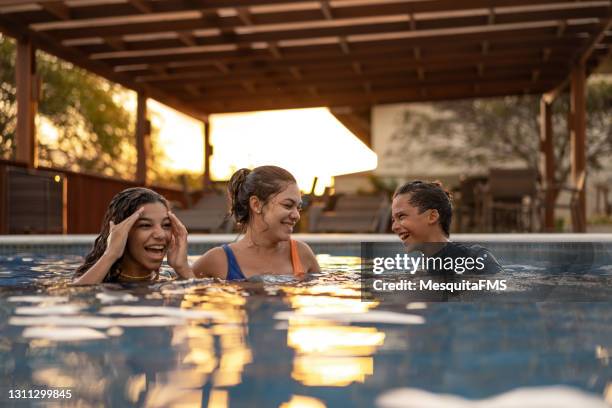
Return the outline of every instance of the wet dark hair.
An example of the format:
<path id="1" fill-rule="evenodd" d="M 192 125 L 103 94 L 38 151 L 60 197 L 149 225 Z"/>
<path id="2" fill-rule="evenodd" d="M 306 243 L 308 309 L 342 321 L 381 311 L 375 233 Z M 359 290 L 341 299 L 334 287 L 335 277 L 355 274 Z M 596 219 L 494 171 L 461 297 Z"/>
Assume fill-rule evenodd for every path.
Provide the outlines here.
<path id="1" fill-rule="evenodd" d="M 104 253 L 107 247 L 107 241 L 110 230 L 109 224 L 111 220 L 116 225 L 124 220 L 145 204 L 154 203 L 160 203 L 169 208 L 168 202 L 163 196 L 152 190 L 140 187 L 135 187 L 126 189 L 115 195 L 109 204 L 108 208 L 102 222 L 101 232 L 95 240 L 93 248 L 87 255 L 83 264 L 76 269 L 74 277 L 76 278 L 82 275 L 92 267 L 100 258 Z M 119 274 L 118 267 L 121 261 L 120 257 L 111 267 L 102 282 L 116 282 Z"/>
<path id="2" fill-rule="evenodd" d="M 244 168 L 237 170 L 230 178 L 227 188 L 231 201 L 230 210 L 230 214 L 241 227 L 243 232 L 251 219 L 249 200 L 252 195 L 256 197 L 265 204 L 274 196 L 279 193 L 292 183 L 296 183 L 294 176 L 286 170 L 280 167 L 268 165 L 257 167 L 252 170 Z"/>
<path id="3" fill-rule="evenodd" d="M 430 209 L 436 209 L 439 215 L 439 223 L 447 238 L 450 234 L 450 227 L 452 219 L 452 197 L 450 193 L 444 189 L 442 183 L 438 181 L 433 182 L 413 181 L 404 184 L 397 188 L 394 194 L 393 198 L 405 194 L 410 194 L 409 203 L 418 209 L 420 213 Z"/>

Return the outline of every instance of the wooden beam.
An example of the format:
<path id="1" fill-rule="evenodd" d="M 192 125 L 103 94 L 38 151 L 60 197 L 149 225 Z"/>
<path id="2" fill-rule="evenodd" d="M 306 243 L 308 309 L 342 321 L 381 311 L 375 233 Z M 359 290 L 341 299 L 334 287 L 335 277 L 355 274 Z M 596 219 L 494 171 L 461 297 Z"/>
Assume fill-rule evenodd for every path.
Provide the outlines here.
<path id="1" fill-rule="evenodd" d="M 188 85 L 184 85 L 185 90 L 190 94 L 196 97 L 199 97 L 203 94 L 197 85 L 187 84 Z"/>
<path id="2" fill-rule="evenodd" d="M 307 72 L 326 71 L 340 67 L 345 67 L 355 62 L 369 66 L 394 66 L 400 61 L 411 66 L 424 65 L 428 68 L 445 67 L 455 64 L 464 65 L 476 64 L 480 62 L 494 65 L 513 64 L 515 57 L 520 64 L 528 60 L 533 61 L 533 65 L 545 65 L 553 61 L 561 66 L 565 66 L 565 62 L 572 56 L 574 49 L 563 44 L 555 50 L 554 57 L 544 63 L 540 55 L 541 44 L 537 40 L 534 44 L 528 43 L 516 43 L 504 44 L 503 48 L 483 57 L 477 50 L 476 45 L 457 45 L 453 47 L 431 48 L 427 57 L 421 60 L 416 60 L 408 53 L 411 49 L 401 45 L 360 48 L 347 57 L 338 58 L 337 48 L 329 53 L 321 49 L 318 53 L 294 54 L 285 56 L 283 60 L 273 60 L 265 49 L 260 59 L 248 57 L 244 59 L 232 59 L 225 62 L 231 63 L 232 73 L 249 75 L 260 71 L 260 67 L 264 64 L 270 69 L 280 71 L 293 67 L 297 67 Z M 217 61 L 208 59 L 196 59 L 182 63 L 178 62 L 172 64 L 161 62 L 157 64 L 173 68 L 175 79 L 193 79 L 211 77 L 211 72 L 207 69 Z M 139 64 L 129 72 L 140 82 L 155 81 L 159 79 L 151 70 L 149 65 Z"/>
<path id="3" fill-rule="evenodd" d="M 137 10 L 142 13 L 147 14 L 152 13 L 153 9 L 150 3 L 144 0 L 127 0 L 129 4 L 130 4 Z"/>
<path id="4" fill-rule="evenodd" d="M 496 21 L 496 17 L 495 10 L 493 7 L 490 7 L 487 19 L 487 23 L 490 25 L 494 25 Z"/>
<path id="5" fill-rule="evenodd" d="M 560 38 L 563 36 L 566 29 L 568 25 L 567 20 L 560 20 L 558 24 L 556 36 Z"/>
<path id="6" fill-rule="evenodd" d="M 333 12 L 328 0 L 322 0 L 320 1 L 321 9 L 322 13 L 326 20 L 333 20 L 334 16 L 333 17 Z"/>
<path id="7" fill-rule="evenodd" d="M 137 162 L 136 182 L 143 186 L 147 185 L 147 160 L 149 152 L 150 134 L 150 123 L 147 117 L 147 95 L 143 92 L 139 92 L 137 98 L 136 132 Z"/>
<path id="8" fill-rule="evenodd" d="M 522 83 L 521 90 L 532 87 L 541 89 L 541 84 L 549 84 L 559 78 L 563 73 L 545 76 L 546 79 L 534 84 L 531 80 L 528 72 L 520 74 L 510 70 L 501 74 L 490 73 L 484 78 L 478 78 L 474 72 L 456 73 L 451 77 L 447 75 L 440 75 L 436 76 L 430 75 L 423 80 L 419 80 L 416 76 L 393 78 L 386 80 L 369 81 L 372 85 L 373 94 L 380 94 L 384 95 L 397 89 L 406 89 L 422 87 L 436 89 L 435 93 L 444 94 L 444 87 L 451 89 L 454 85 L 468 90 L 471 95 L 472 88 L 466 85 L 477 83 L 485 90 L 490 87 L 499 87 L 498 83 L 505 82 L 511 87 Z M 344 94 L 358 93 L 358 89 L 363 89 L 363 84 L 368 78 L 357 78 L 350 81 L 316 81 L 280 88 L 272 83 L 263 84 L 257 83 L 257 93 L 248 99 L 255 101 L 260 100 L 280 100 L 288 98 L 298 97 L 308 91 L 309 87 L 316 86 L 322 99 Z M 184 93 L 179 94 L 180 98 L 188 103 L 203 103 L 216 100 L 224 101 L 239 100 L 244 97 L 244 91 L 237 87 L 228 88 L 224 87 L 207 87 L 204 91 L 206 96 L 197 98 Z"/>
<path id="9" fill-rule="evenodd" d="M 612 28 L 612 17 L 610 17 L 610 13 L 612 13 L 612 5 L 608 9 L 607 18 L 600 23 L 597 31 L 587 43 L 587 44 L 580 49 L 570 61 L 570 66 L 585 66 L 591 57 L 597 46 L 605 38 L 606 32 Z M 553 100 L 572 82 L 573 73 L 573 67 L 568 76 L 552 90 L 546 93 L 545 96 L 549 102 Z"/>
<path id="10" fill-rule="evenodd" d="M 571 177 L 575 188 L 581 188 L 578 198 L 578 209 L 576 215 L 576 232 L 586 232 L 586 185 L 585 181 L 586 177 L 586 87 L 585 89 L 586 77 L 585 68 L 583 64 L 573 66 L 571 74 L 570 95 L 571 129 L 570 133 L 571 151 Z"/>
<path id="11" fill-rule="evenodd" d="M 540 104 L 540 173 L 545 193 L 543 228 L 544 232 L 554 232 L 555 226 L 555 208 L 556 194 L 555 165 L 554 146 L 552 120 L 552 104 L 548 102 L 542 96 Z"/>
<path id="12" fill-rule="evenodd" d="M 126 45 L 124 41 L 122 39 L 114 37 L 110 38 L 103 39 L 109 46 L 118 51 L 122 51 L 126 50 Z"/>
<path id="13" fill-rule="evenodd" d="M 441 17 L 419 21 L 417 32 L 427 30 L 463 30 L 469 27 L 480 27 L 487 32 L 496 26 L 521 25 L 534 22 L 546 22 L 550 27 L 550 20 L 581 18 L 609 17 L 610 13 L 607 7 L 595 6 L 587 8 L 570 9 L 507 13 L 498 15 L 494 26 L 487 25 L 482 16 L 450 17 Z M 71 27 L 66 24 L 66 28 L 54 27 L 48 30 L 56 37 L 63 40 L 81 38 L 116 36 L 204 29 L 211 26 L 210 21 L 200 18 L 183 18 L 173 20 L 134 22 L 127 25 L 119 19 L 116 25 L 106 24 L 94 24 L 90 27 Z M 317 27 L 280 30 L 274 28 L 253 33 L 237 35 L 237 42 L 277 41 L 283 39 L 313 38 L 393 32 L 409 32 L 415 35 L 415 30 L 411 30 L 404 21 L 372 23 L 355 20 L 355 24 L 339 26 L 325 26 Z M 220 29 L 233 30 L 243 24 L 239 17 L 231 18 L 216 16 L 214 25 Z M 306 11 L 302 10 L 282 19 L 276 19 L 269 25 L 304 22 Z M 386 8 L 380 4 L 378 8 L 370 6 L 368 13 L 358 17 L 387 16 L 380 11 Z M 317 17 L 305 21 L 321 21 L 320 14 L 315 10 Z M 257 22 L 263 25 L 262 20 L 259 15 Z M 339 14 L 335 19 L 341 19 Z"/>
<path id="14" fill-rule="evenodd" d="M 274 58 L 278 59 L 282 59 L 282 54 L 277 44 L 275 43 L 268 43 L 267 45 L 270 53 Z"/>
<path id="15" fill-rule="evenodd" d="M 374 1 L 368 4 L 338 7 L 334 10 L 335 18 L 352 18 L 385 15 L 437 12 L 446 11 L 468 11 L 478 9 L 489 8 L 491 4 L 490 0 L 463 0 L 459 2 L 451 0 L 432 0 L 424 2 L 401 2 L 386 4 L 379 4 Z M 185 11 L 185 9 L 215 12 L 220 8 L 250 7 L 255 6 L 287 3 L 287 0 L 180 0 L 165 0 L 156 7 L 153 13 L 165 13 Z M 83 2 L 72 5 L 73 14 L 72 19 L 79 20 L 97 18 L 101 16 L 110 17 L 121 17 L 139 15 L 143 14 L 140 10 L 126 2 L 110 2 L 106 4 L 98 2 Z M 321 11 L 314 9 L 304 9 L 302 10 L 272 10 L 268 12 L 256 14 L 261 24 L 270 24 L 276 22 L 312 21 L 321 18 Z M 544 5 L 554 10 L 554 6 L 558 4 L 562 7 L 567 7 L 567 3 L 557 0 L 501 0 L 495 2 L 495 7 L 510 7 Z M 9 13 L 27 24 L 48 21 L 48 15 L 40 10 Z M 0 0 L 0 6 L 23 5 L 27 1 L 21 0 Z M 39 4 L 52 3 L 58 0 L 38 0 Z M 294 20 L 299 14 L 303 14 L 301 20 Z"/>
<path id="16" fill-rule="evenodd" d="M 356 91 L 327 94 L 323 94 L 317 97 L 303 93 L 299 95 L 287 95 L 280 97 L 259 99 L 255 98 L 241 98 L 221 100 L 206 100 L 194 101 L 197 107 L 212 113 L 252 111 L 274 109 L 287 109 L 326 106 L 330 107 L 339 106 L 369 106 L 373 104 L 405 102 L 416 102 L 460 99 L 476 97 L 487 97 L 523 94 L 525 87 L 532 86 L 531 92 L 540 93 L 549 87 L 552 81 L 545 81 L 535 86 L 529 81 L 515 82 L 503 81 L 495 83 L 488 83 L 483 86 L 480 93 L 475 94 L 472 84 L 463 84 L 443 85 L 424 87 L 425 97 L 418 89 L 413 86 L 379 90 L 371 94 Z"/>
<path id="17" fill-rule="evenodd" d="M 499 42 L 499 46 L 510 44 L 523 44 L 523 39 L 533 38 L 534 30 L 517 30 L 513 29 L 487 33 L 469 33 L 446 36 L 433 35 L 416 38 L 408 38 L 397 40 L 381 40 L 363 41 L 355 43 L 351 54 L 358 53 L 362 49 L 377 49 L 381 52 L 388 50 L 403 50 L 413 47 L 419 47 L 448 48 L 449 40 L 456 46 L 478 43 L 486 38 Z M 191 53 L 185 53 L 182 47 L 176 48 L 180 53 L 172 55 L 165 51 L 163 55 L 114 56 L 105 56 L 103 60 L 115 66 L 120 66 L 134 64 L 208 60 L 212 59 L 224 61 L 253 60 L 265 59 L 266 54 L 271 55 L 264 50 L 252 49 L 246 51 L 236 50 L 207 50 L 203 51 L 195 50 Z M 338 58 L 337 47 L 333 44 L 328 47 L 319 45 L 305 46 L 298 49 L 292 47 L 291 59 L 307 60 L 323 56 L 331 58 Z M 556 39 L 551 43 L 559 46 L 574 47 L 583 41 L 578 38 L 565 38 L 560 40 Z M 532 44 L 541 46 L 553 40 L 547 40 L 543 44 L 543 39 L 551 36 L 542 36 L 542 31 L 536 30 L 535 38 L 539 35 L 542 40 L 538 43 Z M 374 53 L 368 50 L 369 55 Z"/>
<path id="18" fill-rule="evenodd" d="M 547 103 L 551 104 L 558 96 L 560 96 L 564 89 L 568 86 L 570 82 L 569 77 L 567 77 L 553 89 L 547 92 L 543 95 L 543 97 Z"/>
<path id="19" fill-rule="evenodd" d="M 339 37 L 338 40 L 339 40 L 339 44 L 341 49 L 344 54 L 350 54 L 350 48 L 347 41 L 346 37 Z"/>
<path id="20" fill-rule="evenodd" d="M 249 93 L 253 93 L 258 92 L 254 83 L 250 81 L 242 81 L 241 83 L 243 88 L 249 92 Z"/>
<path id="21" fill-rule="evenodd" d="M 593 37 L 593 38 L 585 48 L 580 54 L 578 58 L 578 64 L 585 64 L 592 54 L 597 46 L 603 39 L 608 31 L 612 28 L 612 18 L 608 17 L 607 21 L 603 21 L 599 30 Z"/>
<path id="22" fill-rule="evenodd" d="M 198 119 L 207 116 L 206 113 L 185 104 L 172 95 L 166 94 L 158 90 L 147 85 L 137 84 L 129 77 L 123 74 L 116 72 L 111 68 L 106 65 L 90 60 L 80 53 L 72 48 L 63 47 L 52 38 L 44 33 L 38 33 L 9 21 L 0 14 L 0 30 L 4 33 L 16 38 L 27 37 L 31 37 L 34 46 L 49 53 L 65 60 L 121 85 L 125 87 L 136 91 L 143 90 L 147 91 L 151 97 L 179 111 Z"/>
<path id="23" fill-rule="evenodd" d="M 226 64 L 217 61 L 215 62 L 214 63 L 215 67 L 223 74 L 228 74 L 230 71 Z"/>
<path id="24" fill-rule="evenodd" d="M 257 97 L 269 96 L 270 97 L 301 92 L 309 86 L 316 86 L 322 91 L 337 92 L 361 86 L 367 80 L 377 87 L 411 86 L 460 83 L 465 82 L 479 82 L 483 84 L 493 81 L 505 80 L 510 81 L 528 81 L 533 84 L 531 74 L 532 68 L 501 67 L 496 69 L 490 67 L 481 78 L 472 68 L 448 70 L 437 72 L 422 73 L 420 77 L 413 70 L 406 70 L 393 75 L 382 73 L 375 75 L 368 73 L 362 75 L 346 74 L 339 73 L 333 76 L 322 77 L 318 79 L 313 78 L 296 81 L 287 76 L 278 79 L 261 77 L 260 79 L 254 78 L 257 83 Z M 240 97 L 244 92 L 235 86 L 236 82 L 223 84 L 201 81 L 202 85 L 206 85 L 206 96 L 212 98 L 225 98 Z M 565 74 L 562 70 L 558 71 L 555 66 L 550 66 L 543 76 L 549 83 L 551 79 L 557 80 Z M 171 83 L 160 88 L 163 89 L 173 89 L 177 87 L 177 83 Z M 280 88 L 277 81 L 287 82 Z M 241 84 L 246 80 L 241 80 Z"/>
<path id="25" fill-rule="evenodd" d="M 51 1 L 45 2 L 40 4 L 42 8 L 57 18 L 61 20 L 69 20 L 71 16 L 70 13 L 70 8 L 62 1 Z"/>
<path id="26" fill-rule="evenodd" d="M 38 166 L 37 141 L 36 134 L 35 119 L 37 112 L 38 94 L 38 86 L 36 78 L 36 72 L 35 49 L 29 38 L 17 38 L 17 50 L 15 72 L 17 93 L 16 97 L 17 101 L 16 155 L 15 159 L 19 162 L 24 163 L 30 168 L 34 168 Z"/>
<path id="27" fill-rule="evenodd" d="M 348 129 L 365 144 L 372 149 L 371 127 L 370 120 L 370 107 L 359 109 L 351 107 L 336 107 L 330 109 L 330 112 Z"/>
<path id="28" fill-rule="evenodd" d="M 240 69 L 226 75 L 211 73 L 205 75 L 194 72 L 150 76 L 141 78 L 145 81 L 161 89 L 171 90 L 183 83 L 189 83 L 209 86 L 215 88 L 222 88 L 238 84 L 245 80 L 250 80 L 276 87 L 278 80 L 285 82 L 287 87 L 299 86 L 299 84 L 328 82 L 334 84 L 356 81 L 369 80 L 377 82 L 381 80 L 386 81 L 415 78 L 415 72 L 420 66 L 416 61 L 409 59 L 399 59 L 393 62 L 383 61 L 379 64 L 364 64 L 368 67 L 366 71 L 358 60 L 350 64 L 324 65 L 315 69 L 302 70 L 292 66 L 289 72 L 284 71 L 284 67 L 277 67 L 273 70 L 264 72 L 253 69 Z M 495 75 L 499 73 L 507 74 L 526 75 L 533 80 L 532 73 L 536 69 L 541 71 L 539 79 L 545 74 L 565 74 L 562 65 L 563 59 L 554 59 L 543 65 L 529 57 L 519 56 L 514 57 L 510 56 L 503 59 L 487 62 L 487 70 L 480 73 L 476 70 L 470 73 L 466 72 L 482 61 L 466 59 L 460 63 L 450 67 L 442 62 L 438 64 L 428 64 L 426 69 L 432 78 L 441 79 L 445 78 L 461 80 L 474 79 Z M 513 63 L 507 61 L 514 58 Z"/>
<path id="29" fill-rule="evenodd" d="M 211 123 L 209 119 L 207 122 L 203 122 L 204 132 L 204 163 L 203 186 L 203 190 L 206 191 L 210 190 L 212 184 L 211 179 L 210 163 L 213 152 L 213 147 L 210 142 L 211 138 Z"/>
<path id="30" fill-rule="evenodd" d="M 303 77 L 301 72 L 299 68 L 297 67 L 289 67 L 289 70 L 292 76 L 297 80 L 301 80 Z"/>
<path id="31" fill-rule="evenodd" d="M 180 40 L 184 45 L 193 47 L 198 45 L 194 37 L 191 33 L 185 32 L 179 32 L 181 33 L 177 33 L 177 35 Z"/>
<path id="32" fill-rule="evenodd" d="M 434 35 L 415 38 L 394 38 L 353 42 L 354 52 L 360 53 L 367 49 L 376 52 L 383 52 L 393 50 L 405 50 L 411 47 L 421 47 L 426 50 L 439 50 L 444 49 L 456 52 L 459 48 L 474 47 L 480 47 L 479 42 L 486 39 L 491 42 L 491 50 L 504 49 L 508 46 L 530 48 L 538 47 L 543 48 L 570 48 L 574 50 L 584 44 L 584 39 L 579 35 L 580 31 L 592 29 L 592 25 L 581 25 L 572 27 L 565 38 L 559 39 L 545 27 L 518 30 L 514 29 L 494 31 L 490 33 L 467 33 L 450 38 Z M 228 47 L 240 47 L 235 51 L 215 51 L 215 47 L 208 47 L 211 51 L 203 50 L 204 57 L 198 56 L 197 49 L 185 57 L 188 61 L 206 58 L 227 61 L 233 58 L 250 59 L 261 58 L 265 54 L 264 50 L 252 48 L 250 43 L 234 43 L 232 39 L 228 38 L 226 43 L 220 44 L 216 38 L 197 36 L 198 45 L 206 46 L 215 45 L 228 45 Z M 168 51 L 175 47 L 178 52 L 184 52 L 184 46 L 178 39 L 170 38 L 151 40 L 135 40 L 127 37 L 130 49 L 136 51 L 143 51 L 164 50 L 164 56 L 168 55 Z M 313 58 L 319 55 L 325 55 L 337 57 L 337 47 L 334 43 L 324 44 L 314 44 L 295 47 L 290 47 L 292 56 L 307 55 Z M 81 52 L 89 55 L 112 52 L 108 46 L 96 40 L 89 43 L 74 45 Z M 249 52 L 239 50 L 244 45 Z"/>
<path id="33" fill-rule="evenodd" d="M 253 21 L 250 13 L 247 7 L 238 7 L 236 10 L 237 14 L 241 21 L 243 25 L 247 26 L 251 26 L 253 25 Z"/>

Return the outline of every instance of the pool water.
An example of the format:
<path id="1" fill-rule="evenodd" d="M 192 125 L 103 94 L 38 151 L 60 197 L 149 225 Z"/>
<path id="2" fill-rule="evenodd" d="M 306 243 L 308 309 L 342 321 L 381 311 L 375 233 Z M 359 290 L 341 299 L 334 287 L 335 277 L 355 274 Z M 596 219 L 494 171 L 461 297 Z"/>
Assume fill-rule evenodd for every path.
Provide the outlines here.
<path id="1" fill-rule="evenodd" d="M 8 390 L 70 389 L 72 398 L 52 400 L 61 404 L 88 406 L 300 407 L 391 406 L 421 407 L 425 400 L 436 406 L 453 407 L 470 402 L 488 407 L 516 398 L 545 398 L 545 406 L 605 406 L 612 401 L 612 317 L 610 301 L 578 302 L 484 302 L 426 303 L 406 301 L 361 302 L 359 257 L 319 256 L 324 271 L 299 284 L 287 277 L 267 277 L 258 282 L 224 283 L 207 279 L 186 281 L 168 280 L 149 285 L 104 285 L 88 287 L 67 287 L 73 270 L 83 259 L 79 256 L 36 255 L 0 256 L 0 362 L 2 406 L 22 404 L 40 406 L 40 400 L 8 399 Z M 510 273 L 537 275 L 542 272 L 524 265 L 513 265 Z M 597 273 L 608 288 L 612 273 L 607 269 Z M 578 286 L 588 278 L 574 281 Z"/>

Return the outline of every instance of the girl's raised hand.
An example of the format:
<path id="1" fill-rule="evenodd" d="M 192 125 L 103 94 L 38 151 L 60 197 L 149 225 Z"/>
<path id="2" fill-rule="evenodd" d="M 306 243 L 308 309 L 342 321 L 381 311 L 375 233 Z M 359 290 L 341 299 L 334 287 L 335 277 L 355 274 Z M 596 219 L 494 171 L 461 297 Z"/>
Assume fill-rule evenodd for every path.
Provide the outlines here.
<path id="1" fill-rule="evenodd" d="M 169 210 L 168 215 L 170 219 L 172 227 L 172 236 L 167 256 L 168 264 L 180 275 L 184 278 L 193 278 L 194 274 L 189 265 L 187 257 L 188 253 L 188 241 L 187 243 L 188 232 L 186 228 L 178 218 Z"/>
<path id="2" fill-rule="evenodd" d="M 142 213 L 144 209 L 141 207 L 131 215 L 120 223 L 115 225 L 113 221 L 109 221 L 109 235 L 107 241 L 107 247 L 104 254 L 106 255 L 114 260 L 120 259 L 124 252 L 129 232 Z"/>

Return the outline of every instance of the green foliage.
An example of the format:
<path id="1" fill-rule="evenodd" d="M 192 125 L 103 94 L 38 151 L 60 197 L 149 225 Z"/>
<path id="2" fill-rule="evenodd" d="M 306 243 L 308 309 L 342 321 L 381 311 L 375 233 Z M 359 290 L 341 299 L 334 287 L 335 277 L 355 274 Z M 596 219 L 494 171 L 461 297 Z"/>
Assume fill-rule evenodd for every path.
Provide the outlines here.
<path id="1" fill-rule="evenodd" d="M 519 162 L 526 166 L 538 168 L 540 131 L 539 126 L 539 98 L 534 96 L 510 96 L 501 98 L 452 101 L 442 102 L 430 105 L 432 109 L 406 111 L 400 127 L 393 136 L 392 143 L 385 155 L 392 160 L 405 157 L 414 143 L 425 144 L 428 152 L 434 159 L 474 170 L 481 170 L 502 164 Z M 592 170 L 601 169 L 604 163 L 612 154 L 612 116 L 609 111 L 612 106 L 612 84 L 601 79 L 588 83 L 587 100 L 587 165 Z M 569 104 L 567 95 L 553 103 L 553 129 L 557 167 L 556 179 L 560 183 L 566 182 L 570 171 L 569 151 L 570 147 L 567 122 Z"/>
<path id="2" fill-rule="evenodd" d="M 14 153 L 14 138 L 16 127 L 16 93 L 14 75 L 14 65 L 15 45 L 14 41 L 0 35 L 0 158 L 9 159 Z"/>
<path id="3" fill-rule="evenodd" d="M 71 170 L 89 172 L 120 177 L 132 177 L 135 171 L 134 115 L 123 106 L 128 96 L 125 89 L 47 54 L 37 52 L 37 72 L 41 80 L 41 93 L 38 107 L 39 159 L 41 165 L 66 168 Z M 16 112 L 14 74 L 15 46 L 13 41 L 0 37 L 0 79 L 2 80 L 0 110 L 0 154 L 7 156 L 11 154 L 14 145 Z M 58 133 L 52 137 L 45 137 L 45 133 Z M 46 127 L 40 123 L 48 123 Z"/>
<path id="4" fill-rule="evenodd" d="M 398 181 L 394 179 L 388 180 L 378 177 L 373 174 L 368 176 L 369 180 L 373 187 L 376 193 L 385 193 L 390 199 L 399 185 Z"/>

